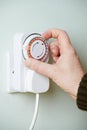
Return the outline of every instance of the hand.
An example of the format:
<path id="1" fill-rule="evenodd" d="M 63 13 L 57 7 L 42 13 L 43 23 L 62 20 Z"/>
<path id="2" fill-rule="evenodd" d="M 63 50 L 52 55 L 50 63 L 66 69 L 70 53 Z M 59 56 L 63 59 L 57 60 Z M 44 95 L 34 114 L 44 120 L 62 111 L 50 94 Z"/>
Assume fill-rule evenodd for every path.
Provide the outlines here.
<path id="1" fill-rule="evenodd" d="M 78 89 L 79 85 L 80 82 L 82 78 L 85 73 L 85 72 L 80 62 L 77 54 L 71 43 L 71 42 L 66 32 L 62 30 L 56 29 L 53 29 L 49 30 L 42 35 L 46 40 L 52 38 L 56 39 L 49 45 L 50 52 L 52 57 L 54 61 L 54 63 L 52 64 L 44 63 L 34 59 L 28 58 L 30 59 L 25 61 L 26 66 L 36 71 L 37 72 L 50 78 L 59 86 L 65 91 L 69 93 L 70 95 L 76 99 Z"/>

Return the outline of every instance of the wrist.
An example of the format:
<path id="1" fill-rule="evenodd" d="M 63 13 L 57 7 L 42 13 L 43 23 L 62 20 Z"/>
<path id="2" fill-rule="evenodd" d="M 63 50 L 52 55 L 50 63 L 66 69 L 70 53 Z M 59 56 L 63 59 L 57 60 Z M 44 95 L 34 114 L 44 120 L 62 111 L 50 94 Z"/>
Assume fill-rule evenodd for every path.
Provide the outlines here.
<path id="1" fill-rule="evenodd" d="M 74 86 L 73 85 L 70 93 L 70 94 L 72 97 L 72 98 L 76 100 L 77 98 L 78 91 L 80 84 L 80 83 L 82 79 L 85 74 L 85 73 L 84 69 L 78 76 L 77 78 L 76 76 L 76 80 Z"/>

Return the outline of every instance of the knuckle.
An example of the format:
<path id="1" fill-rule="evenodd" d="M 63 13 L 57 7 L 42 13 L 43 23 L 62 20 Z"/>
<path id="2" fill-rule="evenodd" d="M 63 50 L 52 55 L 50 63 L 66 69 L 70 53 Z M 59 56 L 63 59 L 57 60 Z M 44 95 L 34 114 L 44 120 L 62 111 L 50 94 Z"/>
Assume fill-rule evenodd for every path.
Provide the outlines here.
<path id="1" fill-rule="evenodd" d="M 57 79 L 57 75 L 56 66 L 55 66 L 51 69 L 50 73 L 50 77 L 55 83 Z"/>
<path id="2" fill-rule="evenodd" d="M 70 57 L 77 57 L 78 59 L 78 56 L 76 50 L 74 48 L 70 48 L 72 49 L 69 49 L 68 54 Z"/>
<path id="3" fill-rule="evenodd" d="M 52 80 L 55 82 L 57 82 L 57 78 L 58 80 L 57 75 L 56 73 L 58 72 L 54 72 L 52 75 Z"/>
<path id="4" fill-rule="evenodd" d="M 61 30 L 61 33 L 64 34 L 68 35 L 66 31 L 67 30 Z"/>
<path id="5" fill-rule="evenodd" d="M 64 30 L 61 30 L 60 32 L 61 36 L 62 38 L 62 36 L 67 39 L 68 37 L 69 39 L 69 37 L 68 33 Z"/>
<path id="6" fill-rule="evenodd" d="M 77 54 L 74 48 L 73 47 L 70 51 L 70 55 L 71 54 L 76 56 Z"/>

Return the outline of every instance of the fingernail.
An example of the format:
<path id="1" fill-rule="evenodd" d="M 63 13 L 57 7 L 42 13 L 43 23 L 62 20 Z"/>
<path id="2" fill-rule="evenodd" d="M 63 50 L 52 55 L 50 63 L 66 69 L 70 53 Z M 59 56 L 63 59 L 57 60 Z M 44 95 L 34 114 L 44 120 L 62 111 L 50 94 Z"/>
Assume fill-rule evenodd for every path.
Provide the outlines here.
<path id="1" fill-rule="evenodd" d="M 55 51 L 56 47 L 54 46 L 52 46 L 51 49 L 53 52 Z"/>
<path id="2" fill-rule="evenodd" d="M 52 52 L 53 53 L 57 52 L 56 51 L 53 47 Z"/>

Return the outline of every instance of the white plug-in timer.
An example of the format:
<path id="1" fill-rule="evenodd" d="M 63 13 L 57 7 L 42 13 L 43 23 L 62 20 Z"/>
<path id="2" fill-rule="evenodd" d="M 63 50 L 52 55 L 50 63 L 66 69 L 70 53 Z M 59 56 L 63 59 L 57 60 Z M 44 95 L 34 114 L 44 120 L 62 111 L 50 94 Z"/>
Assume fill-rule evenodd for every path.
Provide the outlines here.
<path id="1" fill-rule="evenodd" d="M 31 58 L 33 58 L 39 60 L 43 62 L 48 62 L 49 58 L 49 53 L 47 41 L 40 35 L 42 34 L 34 33 L 30 34 L 30 33 L 25 34 L 21 33 L 17 33 L 14 38 L 13 55 L 11 53 L 9 63 L 10 63 L 8 67 L 9 69 L 8 88 L 8 92 L 27 92 L 38 93 L 42 93 L 48 91 L 49 87 L 49 79 L 46 77 L 26 67 L 24 63 L 24 60 Z"/>
<path id="2" fill-rule="evenodd" d="M 47 42 L 40 34 L 36 33 L 31 33 L 33 34 L 25 34 L 22 38 L 22 52 L 24 59 L 33 58 L 39 60 L 43 62 L 48 62 L 49 58 L 48 46 Z M 48 90 L 49 86 L 49 79 L 46 77 L 35 72 L 36 71 L 31 70 L 28 68 L 27 70 L 25 82 L 26 85 L 24 86 L 30 86 L 30 91 L 34 92 L 35 93 L 39 93 L 46 92 Z M 31 80 L 31 84 L 30 82 Z"/>

